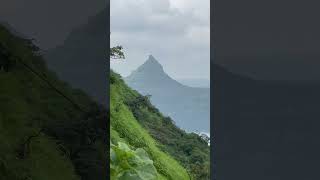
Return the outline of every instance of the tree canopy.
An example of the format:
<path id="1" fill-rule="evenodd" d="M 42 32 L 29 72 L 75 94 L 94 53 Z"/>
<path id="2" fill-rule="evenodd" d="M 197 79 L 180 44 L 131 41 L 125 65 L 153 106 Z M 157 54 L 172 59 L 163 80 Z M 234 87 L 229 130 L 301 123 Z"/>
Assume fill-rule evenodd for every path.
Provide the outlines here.
<path id="1" fill-rule="evenodd" d="M 123 47 L 121 46 L 117 46 L 110 48 L 110 59 L 125 59 L 125 57 L 123 51 Z M 110 34 L 111 36 L 111 31 Z"/>
<path id="2" fill-rule="evenodd" d="M 122 50 L 123 50 L 123 47 L 121 46 L 116 46 L 111 48 L 110 49 L 110 58 L 113 59 L 123 59 L 125 58 L 124 54 Z"/>

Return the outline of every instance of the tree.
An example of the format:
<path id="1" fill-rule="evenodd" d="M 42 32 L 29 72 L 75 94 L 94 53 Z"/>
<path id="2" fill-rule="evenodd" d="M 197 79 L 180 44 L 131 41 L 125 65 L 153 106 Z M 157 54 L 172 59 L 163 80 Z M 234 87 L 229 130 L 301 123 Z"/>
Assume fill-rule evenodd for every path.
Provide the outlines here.
<path id="1" fill-rule="evenodd" d="M 124 54 L 122 50 L 123 50 L 123 47 L 121 46 L 118 46 L 110 48 L 110 58 L 113 59 L 123 59 L 125 58 Z"/>
<path id="2" fill-rule="evenodd" d="M 125 59 L 125 58 L 124 54 L 122 50 L 123 50 L 123 47 L 121 46 L 116 46 L 111 48 L 110 49 L 110 58 L 113 59 Z M 111 35 L 111 32 L 110 33 Z"/>

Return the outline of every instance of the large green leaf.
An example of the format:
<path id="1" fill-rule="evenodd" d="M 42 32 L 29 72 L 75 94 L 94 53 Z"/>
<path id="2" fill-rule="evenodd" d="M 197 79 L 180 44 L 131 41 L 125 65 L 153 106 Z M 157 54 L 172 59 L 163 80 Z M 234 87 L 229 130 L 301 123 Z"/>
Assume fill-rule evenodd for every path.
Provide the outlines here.
<path id="1" fill-rule="evenodd" d="M 117 146 L 112 144 L 111 143 L 110 155 L 110 159 L 111 163 L 110 167 L 111 177 L 112 180 L 153 180 L 157 179 L 157 173 L 156 169 L 153 164 L 153 161 L 149 157 L 145 150 L 139 148 L 135 150 L 130 149 L 130 147 L 124 143 L 119 142 Z"/>

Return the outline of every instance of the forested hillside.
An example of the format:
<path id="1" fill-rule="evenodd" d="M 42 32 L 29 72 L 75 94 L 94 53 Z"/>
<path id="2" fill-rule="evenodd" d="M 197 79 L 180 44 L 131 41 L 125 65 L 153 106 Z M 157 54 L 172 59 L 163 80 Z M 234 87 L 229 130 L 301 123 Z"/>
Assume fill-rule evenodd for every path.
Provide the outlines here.
<path id="1" fill-rule="evenodd" d="M 59 80 L 54 73 L 49 71 L 37 47 L 29 40 L 23 39 L 11 34 L 5 27 L 0 25 L 0 122 L 0 179 L 11 180 L 93 180 L 105 179 L 107 175 L 106 169 L 107 165 L 107 146 L 108 140 L 106 122 L 107 112 L 93 101 L 86 94 L 79 90 L 74 89 L 64 82 Z"/>
<path id="2" fill-rule="evenodd" d="M 193 179 L 199 180 L 204 179 L 210 179 L 210 149 L 206 141 L 194 133 L 187 133 L 176 126 L 171 118 L 163 116 L 150 102 L 149 97 L 140 95 L 138 92 L 129 88 L 118 74 L 111 72 L 110 79 L 111 86 L 110 91 L 110 111 L 111 133 L 111 143 L 116 145 L 120 142 L 127 144 L 133 149 L 143 149 L 147 154 L 149 158 L 153 161 L 153 165 L 157 171 L 157 175 L 158 179 L 170 179 L 174 180 Z M 117 164 L 111 164 L 112 170 L 114 172 L 119 169 Z M 132 174 L 132 169 L 140 167 L 132 167 L 122 170 Z M 147 172 L 152 174 L 152 170 Z M 118 176 L 120 171 L 118 171 Z"/>

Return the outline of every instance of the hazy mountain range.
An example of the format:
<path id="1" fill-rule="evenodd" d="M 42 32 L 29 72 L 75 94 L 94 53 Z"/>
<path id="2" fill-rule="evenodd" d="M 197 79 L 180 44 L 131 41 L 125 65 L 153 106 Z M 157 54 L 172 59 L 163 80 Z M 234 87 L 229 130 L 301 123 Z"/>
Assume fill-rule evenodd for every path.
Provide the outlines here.
<path id="1" fill-rule="evenodd" d="M 182 84 L 168 76 L 168 75 L 164 70 L 161 64 L 151 55 L 147 58 L 147 61 L 125 78 L 126 83 L 134 89 L 145 95 L 151 95 L 151 101 L 160 111 L 174 120 L 178 126 L 188 131 L 210 132 L 210 88 L 196 88 L 187 86 Z"/>

